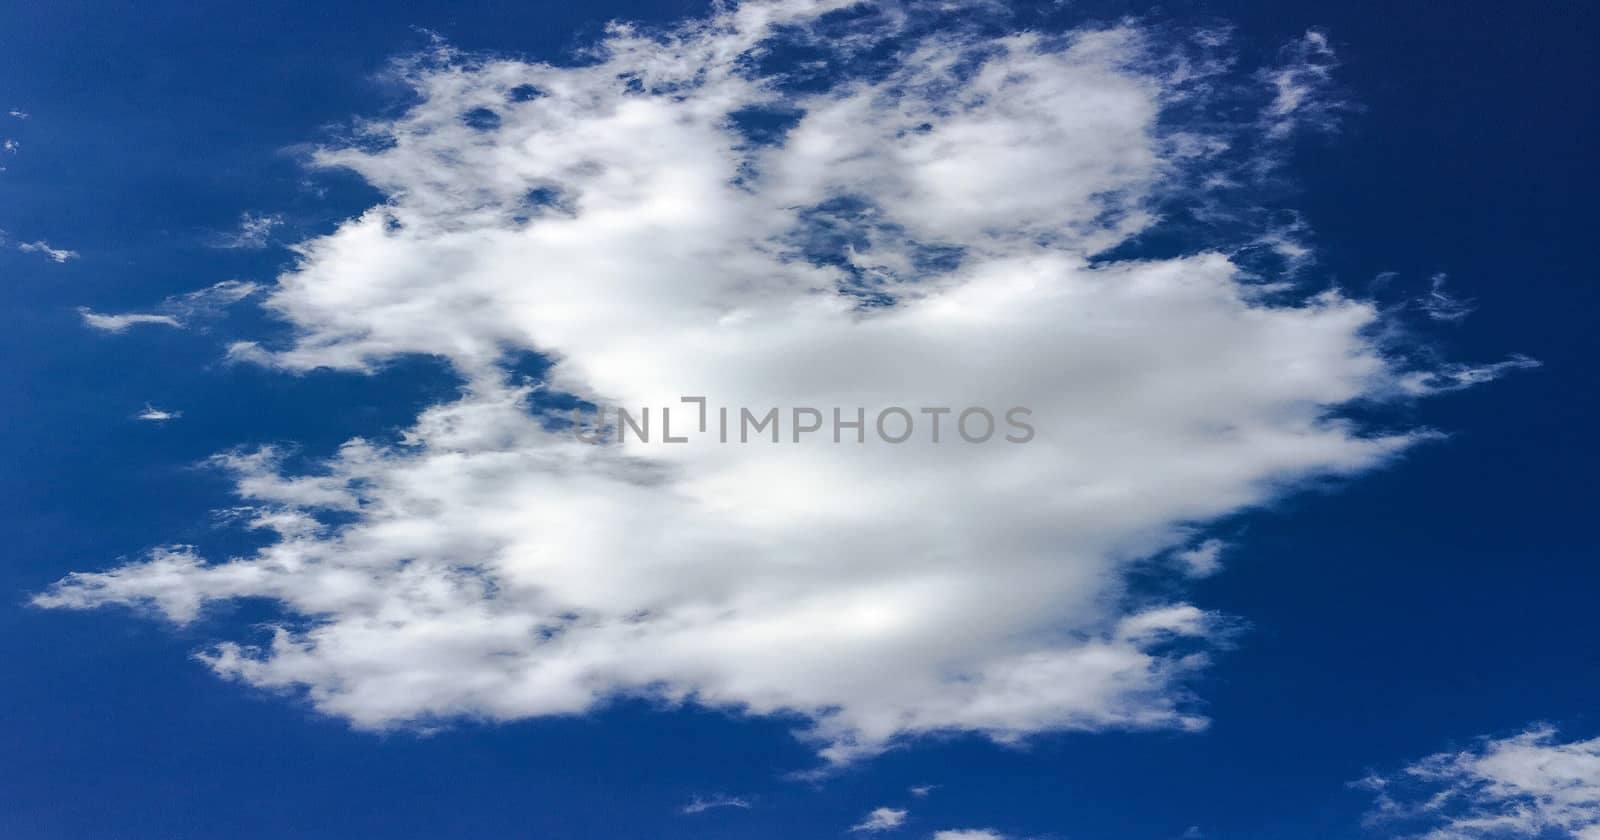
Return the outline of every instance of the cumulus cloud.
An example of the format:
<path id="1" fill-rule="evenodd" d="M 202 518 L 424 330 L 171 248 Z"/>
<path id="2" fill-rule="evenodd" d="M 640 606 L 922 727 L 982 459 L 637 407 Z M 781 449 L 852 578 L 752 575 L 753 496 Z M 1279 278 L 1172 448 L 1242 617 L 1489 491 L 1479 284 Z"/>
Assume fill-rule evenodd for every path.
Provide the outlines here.
<path id="1" fill-rule="evenodd" d="M 1600 838 L 1600 740 L 1562 741 L 1552 727 L 1537 726 L 1517 735 L 1499 739 L 1485 739 L 1472 749 L 1434 754 L 1390 776 L 1373 775 L 1355 784 L 1376 793 L 1377 806 L 1369 817 L 1370 823 L 1408 832 L 1405 836 L 1422 840 L 1476 840 L 1494 838 L 1567 838 L 1589 840 Z"/>
<path id="2" fill-rule="evenodd" d="M 258 288 L 255 284 L 231 280 L 221 282 L 200 290 L 170 297 L 157 306 L 153 312 L 109 314 L 97 313 L 85 307 L 78 310 L 87 326 L 109 332 L 120 333 L 133 326 L 143 324 L 168 326 L 180 329 L 219 316 L 223 310 L 253 294 Z"/>
<path id="3" fill-rule="evenodd" d="M 79 256 L 77 252 L 72 250 L 55 248 L 42 240 L 26 243 L 21 243 L 16 246 L 18 250 L 27 253 L 35 253 L 40 254 L 57 263 L 64 263 Z M 15 151 L 15 147 L 11 141 L 7 141 L 6 151 Z"/>
<path id="4" fill-rule="evenodd" d="M 443 358 L 462 379 L 460 397 L 424 410 L 398 440 L 353 439 L 316 468 L 291 471 L 273 448 L 217 456 L 271 540 L 255 554 L 217 558 L 175 545 L 118 568 L 69 576 L 36 600 L 43 606 L 143 605 L 177 623 L 196 620 L 210 601 L 262 597 L 284 613 L 267 637 L 228 637 L 200 655 L 218 674 L 264 688 L 301 690 L 319 710 L 371 730 L 466 716 L 493 721 L 580 712 L 623 694 L 802 719 L 825 760 L 844 763 L 924 732 L 975 731 L 1005 744 L 1049 730 L 1204 728 L 1187 686 L 1225 622 L 1200 606 L 1131 591 L 1132 564 L 1184 547 L 1203 523 L 1269 502 L 1301 481 L 1374 469 L 1429 435 L 1364 428 L 1340 410 L 1433 394 L 1445 372 L 1411 368 L 1378 341 L 1384 316 L 1367 300 L 1262 282 L 1227 256 L 1229 243 L 1196 242 L 1182 257 L 1105 259 L 1100 255 L 1159 224 L 1151 206 L 1167 184 L 1191 178 L 1223 140 L 1175 127 L 1163 116 L 1202 95 L 1156 36 L 1129 26 L 994 37 L 932 7 L 916 17 L 790 0 L 745 4 L 661 33 L 615 25 L 583 63 L 570 67 L 437 51 L 399 64 L 417 104 L 314 156 L 317 165 L 352 170 L 385 194 L 383 204 L 304 243 L 263 304 L 295 329 L 289 344 L 237 343 L 232 355 L 283 369 L 365 372 L 404 354 Z M 613 423 L 603 446 L 577 441 L 560 411 L 576 402 L 654 411 L 655 437 L 623 436 Z M 1031 441 L 967 443 L 940 408 L 1029 409 Z M 717 408 L 778 408 L 783 442 L 718 443 Z M 874 417 L 902 405 L 918 434 L 899 445 L 874 432 Z M 819 58 L 795 68 L 772 45 L 799 42 Z M 528 352 L 550 363 L 537 383 L 516 372 Z M 706 398 L 710 427 L 696 423 L 695 395 Z"/>
<path id="5" fill-rule="evenodd" d="M 873 832 L 890 830 L 901 826 L 905 821 L 908 814 L 908 810 L 885 807 L 880 807 L 873 810 L 859 823 L 849 829 L 853 832 Z"/>
<path id="6" fill-rule="evenodd" d="M 746 799 L 719 794 L 710 796 L 696 796 L 680 810 L 686 814 L 696 814 L 712 809 L 729 807 L 747 809 L 751 808 L 751 803 Z"/>

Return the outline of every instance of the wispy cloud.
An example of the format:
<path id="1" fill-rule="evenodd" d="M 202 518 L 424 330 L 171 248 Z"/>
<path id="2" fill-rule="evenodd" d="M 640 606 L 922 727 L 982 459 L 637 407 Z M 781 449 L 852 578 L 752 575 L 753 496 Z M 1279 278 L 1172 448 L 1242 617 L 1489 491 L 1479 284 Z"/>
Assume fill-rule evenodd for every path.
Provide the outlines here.
<path id="1" fill-rule="evenodd" d="M 1420 396 L 1452 392 L 1484 384 L 1516 371 L 1538 369 L 1542 364 L 1537 360 L 1519 353 L 1501 362 L 1482 364 L 1444 363 L 1431 370 L 1411 372 L 1398 380 L 1397 385 L 1403 392 Z"/>
<path id="2" fill-rule="evenodd" d="M 1464 299 L 1451 294 L 1447 289 L 1447 275 L 1440 273 L 1432 277 L 1429 291 L 1422 301 L 1422 307 L 1430 318 L 1437 321 L 1456 322 L 1463 320 L 1474 311 L 1474 302 L 1469 299 Z"/>
<path id="3" fill-rule="evenodd" d="M 1300 126 L 1325 129 L 1334 125 L 1335 117 L 1344 104 L 1331 96 L 1333 71 L 1337 64 L 1337 58 L 1326 34 L 1316 30 L 1310 30 L 1285 48 L 1287 59 L 1281 67 L 1263 73 L 1274 94 L 1262 115 L 1270 137 L 1284 138 Z"/>
<path id="4" fill-rule="evenodd" d="M 18 108 L 13 108 L 8 111 L 8 115 L 14 118 L 25 120 L 30 118 L 31 115 L 27 112 Z"/>
<path id="5" fill-rule="evenodd" d="M 97 313 L 83 306 L 78 310 L 87 326 L 110 332 L 121 332 L 135 325 L 157 325 L 182 328 L 216 317 L 227 307 L 240 301 L 254 293 L 258 288 L 255 284 L 241 281 L 223 281 L 207 288 L 167 298 L 152 311 L 111 314 Z"/>
<path id="6" fill-rule="evenodd" d="M 99 314 L 81 306 L 78 310 L 87 326 L 109 332 L 120 333 L 133 326 L 142 324 L 161 325 L 181 328 L 182 324 L 175 316 L 149 313 Z"/>
<path id="7" fill-rule="evenodd" d="M 216 247 L 232 249 L 264 249 L 270 242 L 272 231 L 283 223 L 283 216 L 276 214 L 255 214 L 246 212 L 242 216 L 237 230 L 219 237 L 214 243 Z"/>
<path id="8" fill-rule="evenodd" d="M 1553 727 L 1537 725 L 1520 734 L 1500 739 L 1485 739 L 1471 749 L 1434 754 L 1389 775 L 1371 775 L 1353 785 L 1374 792 L 1377 804 L 1367 821 L 1419 840 L 1475 840 L 1493 838 L 1565 838 L 1591 840 L 1600 836 L 1600 738 L 1582 741 L 1562 741 Z"/>
<path id="9" fill-rule="evenodd" d="M 55 248 L 42 240 L 31 242 L 21 243 L 16 246 L 19 251 L 40 254 L 57 263 L 64 263 L 79 256 L 77 252 L 72 250 Z"/>
<path id="10" fill-rule="evenodd" d="M 960 829 L 958 830 L 942 830 L 934 833 L 932 840 L 1006 840 L 1005 836 L 991 829 Z"/>
<path id="11" fill-rule="evenodd" d="M 709 796 L 696 796 L 680 809 L 683 814 L 697 814 L 711 809 L 722 808 L 733 808 L 748 809 L 752 807 L 752 803 L 746 799 L 725 795 L 718 794 Z"/>
<path id="12" fill-rule="evenodd" d="M 926 797 L 939 786 L 935 785 L 918 785 L 913 786 L 908 789 L 913 796 L 920 797 Z"/>

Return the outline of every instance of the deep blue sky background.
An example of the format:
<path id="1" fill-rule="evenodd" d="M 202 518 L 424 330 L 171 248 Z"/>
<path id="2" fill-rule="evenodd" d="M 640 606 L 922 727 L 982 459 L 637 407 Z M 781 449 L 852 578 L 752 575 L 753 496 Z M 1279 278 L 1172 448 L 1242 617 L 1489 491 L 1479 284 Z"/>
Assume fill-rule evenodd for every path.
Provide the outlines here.
<path id="1" fill-rule="evenodd" d="M 1246 62 L 1261 63 L 1312 25 L 1327 31 L 1341 57 L 1341 87 L 1361 107 L 1337 134 L 1300 145 L 1288 171 L 1300 190 L 1292 201 L 1316 232 L 1317 275 L 1361 291 L 1381 272 L 1397 272 L 1386 299 L 1418 294 L 1437 271 L 1480 307 L 1472 318 L 1427 335 L 1451 359 L 1489 362 L 1522 351 L 1545 366 L 1422 405 L 1414 421 L 1453 433 L 1390 469 L 1223 524 L 1228 570 L 1201 585 L 1196 603 L 1241 617 L 1250 627 L 1199 686 L 1215 724 L 1207 734 L 1046 735 L 1019 752 L 970 738 L 920 742 L 814 786 L 782 778 L 812 761 L 783 722 L 625 704 L 584 719 L 460 727 L 431 736 L 358 734 L 295 701 L 220 681 L 188 656 L 215 636 L 203 622 L 183 631 L 111 610 L 72 614 L 29 609 L 24 600 L 70 570 L 104 567 L 160 542 L 189 541 L 238 550 L 244 538 L 213 527 L 209 512 L 230 503 L 222 478 L 191 466 L 210 453 L 248 442 L 295 440 L 313 458 L 353 435 L 399 427 L 454 386 L 429 362 L 403 363 L 374 378 L 322 373 L 299 377 L 218 363 L 226 334 L 271 330 L 245 307 L 208 331 L 136 330 L 117 337 L 83 329 L 75 306 L 122 312 L 229 278 L 268 282 L 289 258 L 284 250 L 228 251 L 207 244 L 248 210 L 285 213 L 284 240 L 318 232 L 371 203 L 374 194 L 346 177 L 305 173 L 291 150 L 355 116 L 397 107 L 403 93 L 373 80 L 385 60 L 424 44 L 423 26 L 461 46 L 557 58 L 613 16 L 662 21 L 699 11 L 703 4 L 343 3 L 330 10 L 292 3 L 32 3 L 0 2 L 0 111 L 21 107 L 33 117 L 0 125 L 22 148 L 0 161 L 0 226 L 10 243 L 43 239 L 83 255 L 62 265 L 8 248 L 0 252 L 0 395 L 0 838 L 416 837 L 833 838 L 877 805 L 912 806 L 907 832 L 986 825 L 1010 834 L 1112 840 L 1175 838 L 1193 824 L 1215 838 L 1357 838 L 1367 798 L 1345 782 L 1466 740 L 1546 719 L 1575 735 L 1600 735 L 1600 571 L 1593 504 L 1596 330 L 1594 41 L 1599 14 L 1581 3 L 1170 3 L 1156 11 L 1074 2 L 1053 19 L 1113 18 L 1133 10 L 1176 25 L 1232 22 Z M 755 799 L 755 808 L 677 814 L 692 795 L 722 792 Z M 168 426 L 131 421 L 146 401 L 185 412 Z M 941 785 L 922 801 L 904 793 L 913 784 Z M 215 620 L 250 621 L 251 604 Z"/>

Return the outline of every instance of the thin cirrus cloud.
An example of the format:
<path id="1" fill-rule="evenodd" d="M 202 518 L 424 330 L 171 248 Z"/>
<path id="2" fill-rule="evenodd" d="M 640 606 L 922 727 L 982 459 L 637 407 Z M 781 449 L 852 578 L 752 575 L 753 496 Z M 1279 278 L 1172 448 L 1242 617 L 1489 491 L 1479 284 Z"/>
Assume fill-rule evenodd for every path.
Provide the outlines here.
<path id="1" fill-rule="evenodd" d="M 1229 60 L 1185 61 L 1190 45 L 1130 24 L 1054 35 L 980 33 L 945 5 L 911 17 L 874 9 L 828 15 L 846 4 L 781 0 L 737 6 L 656 34 L 618 25 L 575 67 L 471 56 L 441 48 L 396 64 L 417 102 L 400 117 L 362 123 L 357 143 L 321 149 L 313 163 L 357 172 L 387 199 L 332 232 L 295 245 L 299 260 L 266 294 L 263 306 L 295 329 L 289 345 L 234 344 L 232 356 L 291 372 L 322 368 L 360 373 L 412 353 L 444 358 L 464 383 L 459 398 L 425 409 L 398 440 L 354 439 L 314 470 L 293 472 L 270 446 L 216 456 L 272 539 L 255 554 L 210 558 L 197 546 L 165 545 L 136 563 L 68 576 L 34 601 L 44 607 L 148 606 L 175 623 L 195 621 L 209 602 L 258 597 L 276 601 L 286 618 L 266 636 L 226 636 L 199 655 L 217 674 L 268 689 L 299 689 L 321 711 L 374 731 L 458 717 L 501 720 L 583 712 L 621 694 L 809 720 L 804 736 L 834 765 L 871 755 L 919 734 L 964 731 L 1010 744 L 1042 731 L 1205 728 L 1188 685 L 1229 622 L 1182 597 L 1134 597 L 1125 576 L 1141 560 L 1193 546 L 1203 523 L 1270 502 L 1299 482 L 1372 470 L 1435 435 L 1426 430 L 1377 431 L 1340 416 L 1342 406 L 1398 404 L 1488 379 L 1513 368 L 1419 366 L 1383 339 L 1381 310 L 1335 290 L 1264 284 L 1226 255 L 1257 232 L 1192 242 L 1184 256 L 1095 259 L 1159 225 L 1162 200 L 1224 201 L 1205 189 L 1227 149 L 1276 154 L 1261 121 L 1178 120 L 1220 94 Z M 782 444 L 579 443 L 550 410 L 552 393 L 617 407 L 676 406 L 684 394 L 735 407 L 1027 406 L 1039 433 L 1026 445 L 916 439 L 904 445 L 819 434 Z M 1214 113 L 1294 115 L 1316 104 L 1251 76 L 1256 111 L 1218 102 Z M 532 350 L 551 362 L 540 383 L 525 383 L 512 362 Z M 803 43 L 819 60 L 785 67 L 780 46 Z"/>
<path id="2" fill-rule="evenodd" d="M 137 312 L 110 314 L 95 312 L 86 307 L 80 307 L 78 311 L 86 326 L 106 332 L 119 333 L 137 325 L 157 325 L 182 329 L 217 317 L 228 307 L 243 300 L 256 292 L 259 287 L 255 284 L 230 279 L 199 290 L 170 297 L 161 302 L 152 312 Z"/>
<path id="3" fill-rule="evenodd" d="M 182 323 L 175 316 L 150 313 L 100 314 L 86 308 L 79 308 L 79 313 L 87 326 L 107 332 L 120 333 L 133 326 L 144 324 L 150 324 L 177 327 L 182 327 Z"/>
<path id="4" fill-rule="evenodd" d="M 1449 292 L 1447 288 L 1447 275 L 1437 274 L 1431 278 L 1429 291 L 1422 299 L 1422 308 L 1428 317 L 1436 321 L 1457 322 L 1464 320 L 1475 310 L 1473 301 L 1461 298 Z"/>
<path id="5" fill-rule="evenodd" d="M 1600 739 L 1563 740 L 1553 727 L 1537 725 L 1511 737 L 1483 739 L 1471 748 L 1432 755 L 1387 775 L 1374 774 L 1354 784 L 1375 794 L 1376 806 L 1368 816 L 1369 825 L 1386 829 L 1394 836 L 1424 840 L 1492 840 L 1496 838 L 1567 838 L 1585 840 L 1600 838 Z"/>
<path id="6" fill-rule="evenodd" d="M 1338 60 L 1326 34 L 1312 29 L 1284 49 L 1288 59 L 1284 64 L 1263 72 L 1275 94 L 1263 112 L 1262 120 L 1270 137 L 1285 137 L 1301 126 L 1325 129 L 1332 127 L 1338 112 L 1348 105 L 1329 95 Z"/>
<path id="7" fill-rule="evenodd" d="M 238 227 L 235 231 L 218 237 L 213 242 L 215 247 L 227 249 L 257 250 L 265 248 L 270 244 L 273 230 L 282 225 L 284 220 L 282 216 L 277 214 L 259 214 L 247 212 L 241 215 Z"/>
<path id="8" fill-rule="evenodd" d="M 685 814 L 696 814 L 719 808 L 729 808 L 748 809 L 752 807 L 752 803 L 746 799 L 724 795 L 715 795 L 711 796 L 694 796 L 690 802 L 682 807 L 681 811 Z"/>

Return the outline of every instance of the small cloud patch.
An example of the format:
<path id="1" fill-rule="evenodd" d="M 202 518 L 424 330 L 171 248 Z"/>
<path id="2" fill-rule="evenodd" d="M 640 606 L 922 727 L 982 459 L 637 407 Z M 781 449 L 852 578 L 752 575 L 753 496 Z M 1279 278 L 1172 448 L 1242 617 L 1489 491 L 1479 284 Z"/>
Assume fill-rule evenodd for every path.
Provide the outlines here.
<path id="1" fill-rule="evenodd" d="M 43 255 L 52 261 L 58 263 L 64 263 L 79 256 L 76 251 L 52 247 L 45 241 L 40 240 L 28 243 L 21 243 L 16 246 L 18 250 L 27 253 L 35 253 Z M 6 149 L 13 152 L 14 148 L 8 140 Z"/>
<path id="2" fill-rule="evenodd" d="M 142 411 L 135 418 L 142 421 L 161 423 L 177 419 L 182 415 L 181 411 L 168 410 L 157 408 L 147 403 Z"/>
<path id="3" fill-rule="evenodd" d="M 708 810 L 720 808 L 730 808 L 748 809 L 752 807 L 751 802 L 745 799 L 721 794 L 706 796 L 696 796 L 680 810 L 685 814 L 697 814 Z"/>
<path id="4" fill-rule="evenodd" d="M 905 821 L 908 814 L 908 810 L 885 807 L 879 807 L 870 812 L 863 821 L 851 827 L 850 832 L 874 832 L 891 830 L 900 827 Z"/>
<path id="5" fill-rule="evenodd" d="M 272 230 L 283 224 L 283 216 L 276 214 L 255 214 L 247 212 L 242 214 L 238 229 L 219 238 L 215 244 L 216 248 L 258 250 L 270 244 Z"/>

